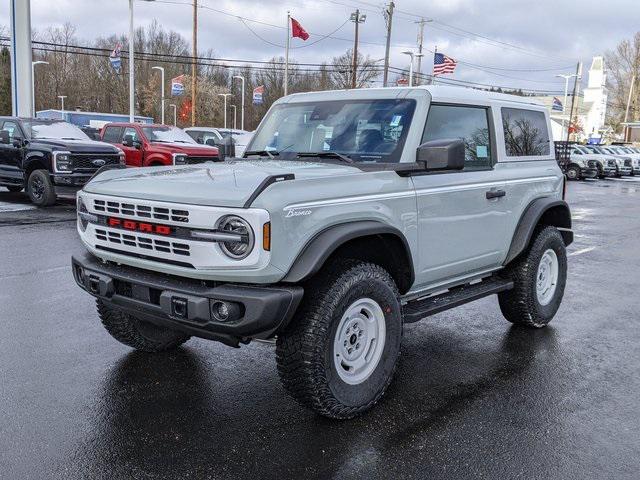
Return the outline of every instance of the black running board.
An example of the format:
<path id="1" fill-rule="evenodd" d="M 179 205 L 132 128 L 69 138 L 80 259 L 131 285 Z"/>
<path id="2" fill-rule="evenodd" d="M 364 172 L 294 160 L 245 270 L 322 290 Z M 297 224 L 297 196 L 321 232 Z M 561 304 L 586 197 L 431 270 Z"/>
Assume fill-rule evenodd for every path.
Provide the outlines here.
<path id="1" fill-rule="evenodd" d="M 426 317 L 448 310 L 493 294 L 512 289 L 514 281 L 496 278 L 493 278 L 474 284 L 452 288 L 448 292 L 423 299 L 409 302 L 403 307 L 404 323 L 414 323 Z"/>

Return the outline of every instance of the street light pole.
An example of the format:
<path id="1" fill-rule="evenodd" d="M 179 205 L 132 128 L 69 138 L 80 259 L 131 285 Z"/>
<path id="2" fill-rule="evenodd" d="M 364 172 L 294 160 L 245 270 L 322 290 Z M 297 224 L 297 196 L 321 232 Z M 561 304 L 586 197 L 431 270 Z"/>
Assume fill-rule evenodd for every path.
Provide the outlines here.
<path id="1" fill-rule="evenodd" d="M 242 83 L 241 84 L 241 96 L 242 94 L 241 103 L 241 129 L 244 130 L 244 126 L 245 106 L 245 78 L 242 76 L 237 75 L 232 78 L 236 79 L 240 79 Z"/>
<path id="2" fill-rule="evenodd" d="M 36 112 L 35 103 L 35 66 L 39 64 L 44 64 L 48 65 L 49 63 L 50 62 L 42 61 L 33 61 L 32 64 L 32 83 L 31 87 L 32 87 L 31 91 L 32 101 L 32 115 L 35 119 Z"/>
<path id="3" fill-rule="evenodd" d="M 414 62 L 414 58 L 419 58 L 423 56 L 423 54 L 421 53 L 415 53 L 411 51 L 405 51 L 401 53 L 409 56 L 410 58 L 409 82 L 409 87 L 413 87 L 413 80 Z"/>
<path id="4" fill-rule="evenodd" d="M 129 122 L 134 124 L 135 118 L 135 87 L 134 54 L 134 0 L 129 0 Z M 143 0 L 148 2 L 155 1 L 153 0 Z"/>
<path id="5" fill-rule="evenodd" d="M 217 94 L 220 96 L 224 97 L 224 128 L 227 129 L 227 97 L 232 95 L 229 93 L 225 93 L 223 94 Z"/>
<path id="6" fill-rule="evenodd" d="M 165 70 L 163 67 L 157 66 L 153 66 L 152 69 L 156 69 L 160 71 L 161 73 L 161 124 L 165 124 Z"/>
<path id="7" fill-rule="evenodd" d="M 170 104 L 169 106 L 171 107 L 173 111 L 174 125 L 175 126 L 177 126 L 177 106 L 174 104 Z"/>
<path id="8" fill-rule="evenodd" d="M 236 105 L 231 105 L 231 108 L 233 108 L 233 129 L 236 130 L 237 128 L 236 118 L 237 116 L 237 109 Z"/>
<path id="9" fill-rule="evenodd" d="M 61 112 L 62 120 L 64 120 L 65 109 L 64 108 L 64 99 L 68 97 L 64 95 L 59 95 L 58 98 L 60 99 L 61 103 Z"/>
<path id="10" fill-rule="evenodd" d="M 564 96 L 562 108 L 562 112 L 563 116 L 562 121 L 562 137 L 564 138 L 565 115 L 566 105 L 568 93 L 568 83 L 570 78 L 577 77 L 577 74 L 559 74 L 555 76 L 558 78 L 564 78 L 565 81 Z"/>

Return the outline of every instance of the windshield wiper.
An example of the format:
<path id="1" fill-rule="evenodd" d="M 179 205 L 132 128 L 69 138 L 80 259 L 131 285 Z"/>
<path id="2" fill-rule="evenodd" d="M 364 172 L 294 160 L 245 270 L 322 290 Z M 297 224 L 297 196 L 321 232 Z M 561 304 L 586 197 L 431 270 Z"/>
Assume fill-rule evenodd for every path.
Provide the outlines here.
<path id="1" fill-rule="evenodd" d="M 279 151 L 261 150 L 257 150 L 253 151 L 245 151 L 243 155 L 244 156 L 250 156 L 254 155 L 261 156 L 267 156 L 271 159 L 275 158 L 273 157 L 279 155 Z"/>
<path id="2" fill-rule="evenodd" d="M 324 152 L 298 152 L 296 156 L 304 158 L 306 157 L 309 158 L 328 158 L 337 159 L 342 161 L 346 163 L 354 163 L 353 159 L 345 155 L 336 152 L 330 151 Z"/>

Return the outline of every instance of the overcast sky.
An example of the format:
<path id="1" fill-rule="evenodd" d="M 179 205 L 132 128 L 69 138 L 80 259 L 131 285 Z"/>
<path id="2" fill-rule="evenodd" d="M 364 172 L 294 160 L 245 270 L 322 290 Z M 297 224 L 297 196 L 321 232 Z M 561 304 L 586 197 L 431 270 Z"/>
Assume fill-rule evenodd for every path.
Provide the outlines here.
<path id="1" fill-rule="evenodd" d="M 558 73 L 572 73 L 577 61 L 582 59 L 588 70 L 592 55 L 602 54 L 640 29 L 640 9 L 634 0 L 538 0 L 534 1 L 492 0 L 397 0 L 393 28 L 391 65 L 408 68 L 408 59 L 400 52 L 415 47 L 418 27 L 414 22 L 421 16 L 435 21 L 425 25 L 425 51 L 437 49 L 456 59 L 476 66 L 460 64 L 452 78 L 496 85 L 562 91 L 564 82 L 553 76 Z M 343 0 L 276 1 L 272 0 L 199 0 L 200 5 L 226 12 L 221 13 L 205 8 L 199 8 L 199 50 L 212 49 L 218 57 L 261 61 L 283 53 L 282 48 L 270 44 L 284 45 L 285 29 L 253 22 L 246 22 L 264 41 L 258 38 L 234 15 L 285 27 L 287 9 L 312 34 L 308 42 L 292 39 L 292 48 L 321 40 L 316 44 L 292 50 L 292 57 L 301 62 L 329 61 L 352 46 L 354 23 L 348 22 L 328 39 L 321 38 L 339 28 L 358 6 L 367 18 L 361 29 L 360 51 L 374 59 L 384 57 L 384 20 L 382 14 L 383 2 Z M 39 30 L 69 22 L 77 26 L 77 37 L 89 41 L 98 36 L 128 32 L 128 0 L 31 0 L 32 28 Z M 156 18 L 165 28 L 176 30 L 190 40 L 192 23 L 190 0 L 159 0 L 152 2 L 136 0 L 135 26 L 145 26 Z M 0 0 L 0 25 L 9 25 L 9 0 Z M 423 71 L 430 72 L 433 56 L 426 54 Z"/>

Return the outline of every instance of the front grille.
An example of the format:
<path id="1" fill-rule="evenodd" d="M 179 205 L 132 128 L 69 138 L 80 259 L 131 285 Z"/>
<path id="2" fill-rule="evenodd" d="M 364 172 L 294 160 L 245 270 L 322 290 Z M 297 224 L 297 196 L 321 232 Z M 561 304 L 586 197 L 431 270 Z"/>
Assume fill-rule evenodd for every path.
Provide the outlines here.
<path id="1" fill-rule="evenodd" d="M 94 199 L 94 208 L 96 211 L 119 215 L 133 216 L 145 219 L 152 219 L 178 222 L 185 223 L 189 223 L 189 211 L 182 209 L 177 209 L 136 204 L 129 202 L 109 201 Z"/>
<path id="2" fill-rule="evenodd" d="M 70 158 L 72 161 L 73 169 L 84 170 L 96 170 L 102 167 L 104 165 L 96 165 L 91 162 L 98 160 L 103 160 L 105 165 L 116 165 L 120 163 L 120 156 L 117 154 L 106 154 L 92 153 L 90 154 L 71 154 Z"/>
<path id="3" fill-rule="evenodd" d="M 101 241 L 149 250 L 157 252 L 167 253 L 171 253 L 184 256 L 190 256 L 190 246 L 187 244 L 152 238 L 144 236 L 126 233 L 115 232 L 110 230 L 96 229 L 96 238 Z"/>
<path id="4" fill-rule="evenodd" d="M 186 164 L 198 164 L 203 163 L 208 161 L 213 162 L 218 161 L 218 157 L 212 156 L 187 156 Z"/>
<path id="5" fill-rule="evenodd" d="M 624 166 L 627 167 L 632 167 L 632 163 L 630 159 L 625 159 L 624 162 Z"/>

